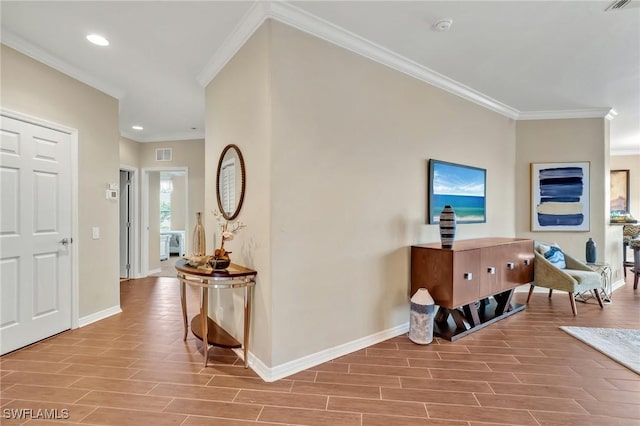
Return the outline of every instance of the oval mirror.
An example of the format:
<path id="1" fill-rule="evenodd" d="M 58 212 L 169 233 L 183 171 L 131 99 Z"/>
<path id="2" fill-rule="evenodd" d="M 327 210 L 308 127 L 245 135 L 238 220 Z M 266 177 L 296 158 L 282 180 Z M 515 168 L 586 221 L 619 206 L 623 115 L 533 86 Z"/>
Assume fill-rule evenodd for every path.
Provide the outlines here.
<path id="1" fill-rule="evenodd" d="M 220 155 L 217 172 L 217 179 L 216 186 L 218 209 L 226 220 L 234 220 L 238 215 L 242 206 L 245 192 L 245 167 L 243 158 L 239 149 L 236 145 L 230 144 L 225 147 Z"/>

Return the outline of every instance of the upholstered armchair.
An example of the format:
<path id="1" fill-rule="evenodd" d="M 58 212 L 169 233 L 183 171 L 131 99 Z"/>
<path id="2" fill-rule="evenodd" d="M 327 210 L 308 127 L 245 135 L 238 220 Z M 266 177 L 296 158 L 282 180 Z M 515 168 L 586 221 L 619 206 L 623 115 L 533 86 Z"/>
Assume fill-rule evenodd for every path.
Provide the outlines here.
<path id="1" fill-rule="evenodd" d="M 534 280 L 531 286 L 526 302 L 528 304 L 532 295 L 533 291 L 536 286 L 544 287 L 549 289 L 549 299 L 551 297 L 553 290 L 558 290 L 568 292 L 572 310 L 574 316 L 577 315 L 577 309 L 575 301 L 575 294 L 593 290 L 600 307 L 604 307 L 599 291 L 602 286 L 600 274 L 594 271 L 586 265 L 568 254 L 562 252 L 566 266 L 563 270 L 552 263 L 542 254 L 538 250 L 539 244 L 536 243 L 534 271 Z"/>

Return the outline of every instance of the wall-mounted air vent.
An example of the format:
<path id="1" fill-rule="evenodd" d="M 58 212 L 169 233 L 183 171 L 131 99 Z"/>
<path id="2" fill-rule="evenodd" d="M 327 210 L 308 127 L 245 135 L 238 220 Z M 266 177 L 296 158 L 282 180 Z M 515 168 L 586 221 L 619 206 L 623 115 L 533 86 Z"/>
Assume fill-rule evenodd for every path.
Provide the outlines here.
<path id="1" fill-rule="evenodd" d="M 160 149 L 156 149 L 156 161 L 172 161 L 172 148 L 158 148 Z"/>
<path id="2" fill-rule="evenodd" d="M 630 2 L 631 4 L 631 0 L 617 0 L 608 6 L 605 10 L 605 11 L 609 11 L 618 10 L 628 6 Z"/>

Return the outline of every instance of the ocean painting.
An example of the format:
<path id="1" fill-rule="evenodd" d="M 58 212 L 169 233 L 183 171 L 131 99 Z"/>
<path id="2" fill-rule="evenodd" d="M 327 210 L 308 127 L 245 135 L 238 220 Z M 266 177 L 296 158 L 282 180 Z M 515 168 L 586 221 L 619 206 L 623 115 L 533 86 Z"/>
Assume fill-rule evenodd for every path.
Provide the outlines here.
<path id="1" fill-rule="evenodd" d="M 532 163 L 532 231 L 589 231 L 589 162 L 581 163 Z"/>
<path id="2" fill-rule="evenodd" d="M 445 205 L 451 205 L 456 214 L 456 223 L 486 223 L 486 170 L 478 168 L 434 160 L 429 161 L 430 176 L 429 211 L 429 223 L 434 224 L 439 223 L 439 215 Z"/>

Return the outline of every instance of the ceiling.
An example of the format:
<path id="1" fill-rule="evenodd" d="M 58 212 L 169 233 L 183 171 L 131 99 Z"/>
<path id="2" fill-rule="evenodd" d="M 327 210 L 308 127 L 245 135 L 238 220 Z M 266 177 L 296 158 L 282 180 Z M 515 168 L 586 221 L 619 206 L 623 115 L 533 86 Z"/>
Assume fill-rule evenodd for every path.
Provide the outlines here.
<path id="1" fill-rule="evenodd" d="M 633 0 L 621 10 L 604 12 L 611 1 L 406 1 L 333 1 L 281 3 L 233 1 L 43 2 L 2 0 L 1 20 L 2 42 L 119 99 L 120 103 L 120 134 L 140 142 L 202 138 L 204 134 L 204 87 L 255 28 L 269 16 L 337 43 L 365 47 L 353 50 L 396 68 L 511 117 L 520 119 L 604 116 L 612 107 L 617 113 L 611 123 L 611 149 L 613 154 L 640 154 L 640 0 Z M 88 33 L 99 33 L 111 41 L 108 47 L 96 47 L 85 40 Z M 443 17 L 454 21 L 449 31 L 434 31 L 433 24 Z M 133 125 L 143 126 L 144 130 L 132 130 Z"/>

